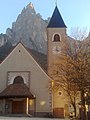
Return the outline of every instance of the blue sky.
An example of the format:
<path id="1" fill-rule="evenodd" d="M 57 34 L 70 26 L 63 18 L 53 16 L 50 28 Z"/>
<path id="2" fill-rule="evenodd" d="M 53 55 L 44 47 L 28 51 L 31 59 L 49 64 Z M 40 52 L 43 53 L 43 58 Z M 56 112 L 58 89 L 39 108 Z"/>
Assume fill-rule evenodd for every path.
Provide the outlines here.
<path id="1" fill-rule="evenodd" d="M 12 23 L 12 22 L 16 21 L 17 16 L 21 13 L 22 9 L 27 6 L 27 3 L 28 5 L 31 1 L 34 5 L 34 7 L 37 13 L 40 13 L 43 19 L 46 19 L 51 16 L 54 10 L 55 6 L 55 0 L 1 0 L 0 3 L 0 33 L 4 33 L 6 32 L 6 28 L 10 27 L 11 29 Z M 57 4 L 61 14 L 64 20 L 66 25 L 67 25 L 67 29 L 68 31 L 72 28 L 78 27 L 80 28 L 85 27 L 86 29 L 86 26 L 89 31 L 90 27 L 90 0 L 57 0 L 58 2 Z"/>

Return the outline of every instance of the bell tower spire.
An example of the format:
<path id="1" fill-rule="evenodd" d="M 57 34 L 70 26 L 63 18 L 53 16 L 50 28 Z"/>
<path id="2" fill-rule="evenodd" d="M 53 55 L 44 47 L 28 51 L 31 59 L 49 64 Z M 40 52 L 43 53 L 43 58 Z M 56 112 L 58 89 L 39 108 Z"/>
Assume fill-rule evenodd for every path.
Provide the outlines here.
<path id="1" fill-rule="evenodd" d="M 56 6 L 53 13 L 49 23 L 47 27 L 48 28 L 66 28 L 66 26 L 62 17 L 57 6 Z"/>

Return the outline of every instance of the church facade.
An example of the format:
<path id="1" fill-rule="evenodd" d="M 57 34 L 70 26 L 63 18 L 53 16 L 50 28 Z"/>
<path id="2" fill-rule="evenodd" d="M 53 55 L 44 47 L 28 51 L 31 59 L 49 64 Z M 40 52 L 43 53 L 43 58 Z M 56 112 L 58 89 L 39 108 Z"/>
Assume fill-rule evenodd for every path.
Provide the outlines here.
<path id="1" fill-rule="evenodd" d="M 67 41 L 66 28 L 67 28 L 58 9 L 58 7 L 56 6 L 50 21 L 46 29 L 47 29 L 47 42 L 48 46 L 47 47 L 47 72 L 45 72 L 45 71 L 33 56 L 25 47 L 21 42 L 16 45 L 16 46 L 8 56 L 4 59 L 0 65 L 0 114 L 25 114 L 35 116 L 40 116 L 53 115 L 54 117 L 58 117 L 62 118 L 70 116 L 69 115 L 69 104 L 68 100 L 65 95 L 64 91 L 62 91 L 62 89 L 53 92 L 51 86 L 52 77 L 51 74 L 51 66 L 56 63 L 58 59 L 62 52 L 65 53 Z"/>
<path id="2" fill-rule="evenodd" d="M 35 60 L 33 57 L 26 49 L 23 45 L 22 43 L 19 43 L 13 50 L 0 65 L 0 113 L 3 114 L 30 114 L 34 116 L 39 116 L 49 113 L 51 113 L 52 107 L 51 109 L 52 104 L 51 99 L 52 101 L 51 94 L 51 93 L 48 88 L 49 84 L 50 78 L 44 71 L 40 66 Z"/>

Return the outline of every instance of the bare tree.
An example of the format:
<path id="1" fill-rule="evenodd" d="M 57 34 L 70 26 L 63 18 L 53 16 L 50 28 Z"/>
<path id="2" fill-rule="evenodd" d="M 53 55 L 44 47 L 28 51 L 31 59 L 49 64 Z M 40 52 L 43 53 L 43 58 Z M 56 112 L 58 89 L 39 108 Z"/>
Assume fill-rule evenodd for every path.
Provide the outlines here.
<path id="1" fill-rule="evenodd" d="M 76 40 L 83 41 L 87 36 L 87 32 L 88 34 L 87 29 L 88 28 L 83 27 L 82 29 L 78 27 L 74 28 L 71 28 L 71 37 L 75 39 Z"/>
<path id="2" fill-rule="evenodd" d="M 69 55 L 65 56 L 67 55 L 62 55 L 62 57 L 60 57 L 60 61 L 53 65 L 52 74 L 53 79 L 54 77 L 54 89 L 56 90 L 60 88 L 62 88 L 65 92 L 69 100 L 71 105 L 73 106 L 75 115 L 76 117 L 76 101 L 78 100 L 79 92 L 77 84 L 77 82 L 74 82 L 77 78 L 75 66 L 76 66 L 76 64 L 73 57 L 67 56 Z M 61 58 L 63 62 L 59 62 L 61 61 Z"/>
<path id="3" fill-rule="evenodd" d="M 81 103 L 83 107 L 84 108 L 85 108 L 85 93 L 88 89 L 90 92 L 90 53 L 84 52 L 82 51 L 83 47 L 82 42 L 81 44 L 78 48 L 78 50 L 75 44 L 75 50 L 74 54 L 64 54 L 64 55 L 62 54 L 57 63 L 53 64 L 51 70 L 52 68 L 52 73 L 51 77 L 52 76 L 54 80 L 54 84 L 53 88 L 55 89 L 59 89 L 61 86 L 62 88 L 66 93 L 74 109 L 75 115 L 76 117 L 76 102 L 78 98 L 79 92 L 81 95 Z M 84 39 L 83 35 L 84 33 L 81 35 L 81 33 L 80 31 L 76 31 L 79 32 L 78 36 L 79 36 L 83 36 L 79 38 L 80 39 Z M 84 114 L 83 119 L 85 120 L 86 114 L 84 113 L 86 113 L 85 109 L 84 109 L 83 116 Z M 67 50 L 67 48 L 65 49 Z M 69 52 L 65 52 L 67 53 Z"/>

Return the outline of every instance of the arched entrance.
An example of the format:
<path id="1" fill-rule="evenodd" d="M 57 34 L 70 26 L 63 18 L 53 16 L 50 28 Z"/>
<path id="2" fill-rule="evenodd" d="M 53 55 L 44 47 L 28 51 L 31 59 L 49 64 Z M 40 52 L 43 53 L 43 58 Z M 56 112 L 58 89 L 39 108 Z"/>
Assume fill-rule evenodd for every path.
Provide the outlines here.
<path id="1" fill-rule="evenodd" d="M 27 102 L 25 98 L 14 98 L 12 101 L 12 113 L 15 114 L 25 114 L 26 110 L 25 112 L 26 106 L 26 102 Z M 20 76 L 16 76 L 18 77 L 15 77 L 13 84 L 24 84 L 24 81 L 22 77 Z M 19 90 L 18 92 L 20 92 Z"/>

